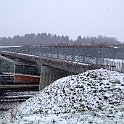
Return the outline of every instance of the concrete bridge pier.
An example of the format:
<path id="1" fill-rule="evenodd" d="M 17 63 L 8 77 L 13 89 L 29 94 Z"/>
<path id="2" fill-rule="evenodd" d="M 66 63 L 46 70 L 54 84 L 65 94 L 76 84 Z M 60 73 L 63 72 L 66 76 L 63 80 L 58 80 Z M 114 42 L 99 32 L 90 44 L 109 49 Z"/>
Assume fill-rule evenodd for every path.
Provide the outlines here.
<path id="1" fill-rule="evenodd" d="M 55 68 L 48 66 L 42 65 L 41 68 L 41 73 L 40 77 L 39 90 L 40 90 L 47 86 L 53 82 L 58 79 L 69 75 L 69 72 L 67 71 L 56 68 Z"/>

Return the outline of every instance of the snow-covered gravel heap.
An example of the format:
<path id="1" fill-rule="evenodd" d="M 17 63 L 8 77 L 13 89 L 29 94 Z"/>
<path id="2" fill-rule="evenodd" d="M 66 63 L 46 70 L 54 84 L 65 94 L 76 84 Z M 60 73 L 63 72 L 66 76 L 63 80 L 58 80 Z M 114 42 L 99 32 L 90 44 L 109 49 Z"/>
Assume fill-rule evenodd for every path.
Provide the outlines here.
<path id="1" fill-rule="evenodd" d="M 116 109 L 120 111 L 123 110 L 124 112 L 124 105 L 123 107 L 124 99 L 124 74 L 121 74 L 117 72 L 105 70 L 106 69 L 99 69 L 97 70 L 92 70 L 82 73 L 78 75 L 65 77 L 56 81 L 41 91 L 35 96 L 23 103 L 18 107 L 18 110 L 17 115 L 27 115 L 40 113 L 43 114 L 53 114 L 66 113 L 70 113 L 88 111 L 98 111 L 111 110 Z M 119 106 L 121 106 L 121 109 L 118 109 Z"/>
<path id="2" fill-rule="evenodd" d="M 94 70 L 88 71 L 78 75 L 65 77 L 56 81 L 41 91 L 36 95 L 18 106 L 14 109 L 9 112 L 1 113 L 0 114 L 0 124 L 83 124 L 81 123 L 88 124 L 124 124 L 124 74 L 120 74 L 120 73 L 103 69 L 97 69 L 99 70 Z"/>

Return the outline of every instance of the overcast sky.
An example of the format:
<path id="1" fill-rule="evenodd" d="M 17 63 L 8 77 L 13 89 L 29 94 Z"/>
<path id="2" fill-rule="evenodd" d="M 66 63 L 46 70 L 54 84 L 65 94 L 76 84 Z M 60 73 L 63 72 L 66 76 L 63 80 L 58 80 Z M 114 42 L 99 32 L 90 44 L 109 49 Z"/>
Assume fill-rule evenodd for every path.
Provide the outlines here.
<path id="1" fill-rule="evenodd" d="M 23 35 L 27 33 L 40 33 L 44 32 L 49 33 L 60 35 L 68 35 L 71 39 L 76 39 L 78 35 L 85 36 L 93 36 L 102 35 L 115 37 L 119 40 L 123 42 L 124 42 L 124 0 L 0 0 L 0 37 L 6 36 Z"/>

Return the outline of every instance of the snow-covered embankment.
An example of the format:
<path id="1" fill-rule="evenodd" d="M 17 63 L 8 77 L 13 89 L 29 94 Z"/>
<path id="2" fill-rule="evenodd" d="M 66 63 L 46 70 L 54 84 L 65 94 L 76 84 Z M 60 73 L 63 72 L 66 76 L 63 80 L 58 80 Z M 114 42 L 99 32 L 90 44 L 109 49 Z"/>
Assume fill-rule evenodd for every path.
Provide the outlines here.
<path id="1" fill-rule="evenodd" d="M 43 116 L 40 118 L 42 118 L 47 115 L 55 115 L 55 114 L 59 115 L 67 113 L 83 113 L 88 112 L 91 114 L 90 112 L 101 115 L 105 115 L 107 117 L 112 117 L 116 119 L 116 115 L 120 114 L 119 119 L 120 117 L 121 124 L 123 120 L 124 108 L 124 74 L 121 74 L 117 72 L 105 70 L 106 69 L 97 69 L 99 70 L 94 70 L 88 71 L 78 75 L 65 77 L 56 81 L 41 91 L 36 95 L 20 105 L 17 110 L 16 117 L 17 119 L 21 118 L 39 114 Z M 103 119 L 103 123 L 104 123 L 104 119 L 102 118 Z"/>

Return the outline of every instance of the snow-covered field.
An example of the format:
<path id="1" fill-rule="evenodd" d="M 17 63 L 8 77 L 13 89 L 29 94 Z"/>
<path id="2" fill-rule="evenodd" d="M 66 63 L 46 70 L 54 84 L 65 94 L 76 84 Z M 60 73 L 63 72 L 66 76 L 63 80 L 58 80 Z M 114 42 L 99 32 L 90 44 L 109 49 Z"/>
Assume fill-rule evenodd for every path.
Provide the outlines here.
<path id="1" fill-rule="evenodd" d="M 52 84 L 45 88 L 37 94 L 23 103 L 19 105 L 14 109 L 6 113 L 2 113 L 0 119 L 1 124 L 55 124 L 83 124 L 81 123 L 88 124 L 124 124 L 124 74 L 123 74 L 116 72 L 103 69 L 99 69 L 97 70 L 93 70 L 82 73 L 78 75 L 76 75 L 65 77 L 54 82 Z"/>

